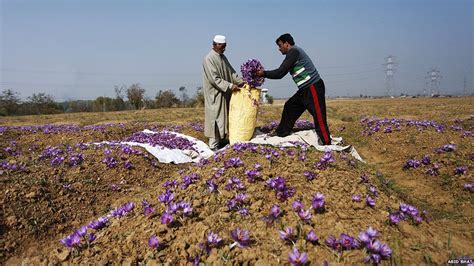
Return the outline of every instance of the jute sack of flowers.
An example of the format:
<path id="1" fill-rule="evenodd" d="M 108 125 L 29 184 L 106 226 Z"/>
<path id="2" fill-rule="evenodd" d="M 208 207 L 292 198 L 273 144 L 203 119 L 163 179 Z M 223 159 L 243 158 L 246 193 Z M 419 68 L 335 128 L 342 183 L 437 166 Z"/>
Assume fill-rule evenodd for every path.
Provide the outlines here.
<path id="1" fill-rule="evenodd" d="M 229 121 L 229 141 L 231 145 L 237 142 L 250 140 L 253 134 L 256 124 L 260 95 L 260 88 L 252 88 L 246 84 L 238 91 L 234 91 L 230 100 Z"/>

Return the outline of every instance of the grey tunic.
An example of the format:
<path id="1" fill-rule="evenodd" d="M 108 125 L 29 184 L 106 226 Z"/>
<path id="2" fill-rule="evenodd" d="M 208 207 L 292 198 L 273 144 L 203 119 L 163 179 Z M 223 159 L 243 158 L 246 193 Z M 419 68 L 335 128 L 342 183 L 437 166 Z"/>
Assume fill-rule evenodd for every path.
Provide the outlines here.
<path id="1" fill-rule="evenodd" d="M 231 89 L 233 85 L 242 83 L 243 81 L 237 74 L 230 64 L 224 54 L 220 55 L 212 49 L 206 56 L 203 61 L 203 91 L 205 102 L 205 118 L 204 135 L 209 138 L 223 138 L 228 132 L 229 105 L 231 94 Z M 220 135 L 221 136 L 216 136 L 215 126 L 217 125 Z"/>

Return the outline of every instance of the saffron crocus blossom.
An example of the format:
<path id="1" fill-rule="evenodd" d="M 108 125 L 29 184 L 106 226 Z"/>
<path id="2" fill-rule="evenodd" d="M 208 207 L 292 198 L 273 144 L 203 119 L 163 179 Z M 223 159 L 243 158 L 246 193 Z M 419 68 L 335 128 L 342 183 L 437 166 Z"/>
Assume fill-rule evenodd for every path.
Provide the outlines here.
<path id="1" fill-rule="evenodd" d="M 303 203 L 299 200 L 295 200 L 292 204 L 293 209 L 297 212 L 304 208 L 304 207 Z"/>
<path id="2" fill-rule="evenodd" d="M 464 189 L 465 189 L 471 192 L 474 192 L 474 184 L 472 183 L 465 183 L 464 185 Z"/>
<path id="3" fill-rule="evenodd" d="M 277 205 L 272 205 L 271 209 L 270 210 L 271 215 L 273 218 L 277 218 L 281 213 L 281 210 L 279 206 Z"/>
<path id="4" fill-rule="evenodd" d="M 81 226 L 77 231 L 76 229 L 76 234 L 80 236 L 81 237 L 85 236 L 87 233 L 87 231 L 88 227 L 86 226 Z"/>
<path id="5" fill-rule="evenodd" d="M 339 241 L 332 235 L 331 235 L 325 240 L 325 244 L 332 249 L 339 252 L 341 251 L 341 246 Z"/>
<path id="6" fill-rule="evenodd" d="M 376 197 L 378 196 L 378 192 L 376 187 L 371 185 L 369 188 L 369 191 Z"/>
<path id="7" fill-rule="evenodd" d="M 102 228 L 107 224 L 108 220 L 108 218 L 106 217 L 101 217 L 96 220 L 93 221 L 88 224 L 88 227 L 92 229 L 98 230 Z"/>
<path id="8" fill-rule="evenodd" d="M 339 242 L 341 245 L 343 249 L 347 250 L 353 248 L 355 242 L 353 237 L 350 236 L 346 234 L 342 233 L 340 236 Z"/>
<path id="9" fill-rule="evenodd" d="M 207 244 L 212 247 L 216 247 L 221 244 L 222 240 L 223 239 L 219 237 L 218 234 L 214 233 L 215 232 L 210 231 L 207 236 Z"/>
<path id="10" fill-rule="evenodd" d="M 312 207 L 316 210 L 323 210 L 325 206 L 325 200 L 324 195 L 318 192 L 319 193 L 314 194 L 313 196 L 312 203 Z"/>
<path id="11" fill-rule="evenodd" d="M 311 209 L 309 209 L 305 211 L 304 209 L 300 209 L 298 212 L 298 217 L 299 215 L 300 219 L 305 220 L 303 221 L 308 222 L 310 221 L 312 216 L 310 210 Z"/>
<path id="12" fill-rule="evenodd" d="M 134 168 L 132 163 L 131 162 L 127 160 L 127 161 L 124 162 L 124 167 L 125 169 L 130 170 Z"/>
<path id="13" fill-rule="evenodd" d="M 217 184 L 211 179 L 210 179 L 206 181 L 206 186 L 209 192 L 212 193 L 217 191 Z"/>
<path id="14" fill-rule="evenodd" d="M 310 181 L 315 179 L 317 174 L 315 172 L 311 171 L 309 171 L 305 170 L 304 173 L 304 175 L 307 179 L 308 180 Z"/>
<path id="15" fill-rule="evenodd" d="M 433 176 L 438 176 L 440 174 L 439 171 L 439 165 L 435 163 L 434 162 L 433 167 L 429 168 L 424 172 L 427 174 Z"/>
<path id="16" fill-rule="evenodd" d="M 174 197 L 174 193 L 173 193 L 169 190 L 168 190 L 164 193 L 159 195 L 158 197 L 158 201 L 166 204 L 171 203 L 169 202 L 173 201 Z"/>
<path id="17" fill-rule="evenodd" d="M 166 212 L 163 212 L 161 219 L 161 223 L 164 224 L 168 225 L 169 224 L 173 221 L 173 216 L 170 214 Z"/>
<path id="18" fill-rule="evenodd" d="M 79 246 L 80 242 L 81 236 L 80 236 L 76 233 L 73 234 L 68 236 L 60 240 L 61 243 L 65 246 L 70 248 Z"/>
<path id="19" fill-rule="evenodd" d="M 313 230 L 309 230 L 311 231 L 307 234 L 306 239 L 313 244 L 317 244 L 319 240 L 318 236 L 316 234 Z"/>
<path id="20" fill-rule="evenodd" d="M 420 166 L 421 162 L 418 160 L 411 159 L 407 160 L 403 168 L 404 169 L 416 168 Z"/>
<path id="21" fill-rule="evenodd" d="M 308 257 L 307 253 L 303 252 L 299 253 L 301 252 L 295 247 L 293 247 L 293 250 L 288 254 L 288 258 L 289 262 L 293 265 L 303 265 L 308 261 Z"/>
<path id="22" fill-rule="evenodd" d="M 246 247 L 250 244 L 250 240 L 249 233 L 247 230 L 241 230 L 240 228 L 236 228 L 236 229 L 231 231 L 231 236 L 235 242 L 230 246 L 232 247 L 236 245 L 237 245 L 242 248 Z"/>
<path id="23" fill-rule="evenodd" d="M 96 238 L 96 234 L 94 233 L 90 233 L 88 236 L 87 240 L 88 244 L 91 244 Z"/>
<path id="24" fill-rule="evenodd" d="M 148 244 L 150 248 L 155 249 L 159 246 L 159 239 L 154 235 L 150 237 L 148 241 Z"/>
<path id="25" fill-rule="evenodd" d="M 245 173 L 247 175 L 248 181 L 253 183 L 260 175 L 260 173 L 256 170 L 246 170 Z"/>
<path id="26" fill-rule="evenodd" d="M 424 155 L 421 161 L 423 163 L 421 164 L 428 165 L 431 163 L 430 157 L 428 155 Z"/>
<path id="27" fill-rule="evenodd" d="M 369 180 L 369 176 L 368 178 L 367 173 L 366 175 L 365 173 L 360 176 L 362 182 L 367 183 Z"/>
<path id="28" fill-rule="evenodd" d="M 291 227 L 286 227 L 285 230 L 282 231 L 282 230 L 279 231 L 279 235 L 282 240 L 287 241 L 293 242 L 295 240 L 294 229 Z"/>
<path id="29" fill-rule="evenodd" d="M 467 167 L 465 166 L 458 166 L 460 167 L 456 167 L 454 171 L 455 175 L 462 175 L 466 174 L 467 170 Z"/>
<path id="30" fill-rule="evenodd" d="M 361 200 L 361 196 L 359 195 L 353 195 L 352 197 L 352 201 L 356 202 L 360 202 Z"/>
<path id="31" fill-rule="evenodd" d="M 372 207 L 374 207 L 376 203 L 376 200 L 372 198 L 368 195 L 366 197 L 366 202 L 367 206 Z"/>

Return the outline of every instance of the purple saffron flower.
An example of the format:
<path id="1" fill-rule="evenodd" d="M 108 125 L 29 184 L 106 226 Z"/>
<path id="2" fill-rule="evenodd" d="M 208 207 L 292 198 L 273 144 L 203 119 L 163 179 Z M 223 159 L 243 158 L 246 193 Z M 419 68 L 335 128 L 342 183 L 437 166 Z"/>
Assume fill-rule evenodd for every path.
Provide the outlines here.
<path id="1" fill-rule="evenodd" d="M 467 170 L 467 167 L 465 166 L 458 166 L 460 167 L 456 167 L 454 171 L 455 175 L 462 175 L 466 174 Z"/>
<path id="2" fill-rule="evenodd" d="M 336 251 L 341 251 L 341 247 L 339 241 L 332 235 L 331 235 L 325 240 L 325 244 L 329 247 Z"/>
<path id="3" fill-rule="evenodd" d="M 309 171 L 305 170 L 304 173 L 304 175 L 307 179 L 308 180 L 310 181 L 315 179 L 317 174 L 315 172 L 311 171 Z"/>
<path id="4" fill-rule="evenodd" d="M 360 176 L 362 182 L 367 183 L 369 180 L 369 176 L 368 178 L 367 173 L 366 175 L 365 173 Z"/>
<path id="5" fill-rule="evenodd" d="M 308 258 L 308 257 L 307 253 L 303 252 L 301 254 L 297 247 L 293 247 L 293 249 L 288 255 L 288 259 L 291 264 L 296 265 L 303 265 L 307 262 Z"/>
<path id="6" fill-rule="evenodd" d="M 134 169 L 133 168 L 133 166 L 131 162 L 127 160 L 127 161 L 124 162 L 124 168 L 128 170 Z"/>
<path id="7" fill-rule="evenodd" d="M 93 221 L 88 224 L 88 227 L 92 229 L 98 230 L 104 227 L 105 227 L 106 223 L 108 222 L 108 218 L 106 217 L 101 217 L 96 220 Z"/>
<path id="8" fill-rule="evenodd" d="M 85 236 L 87 233 L 87 231 L 88 227 L 86 226 L 81 226 L 75 233 L 81 237 Z"/>
<path id="9" fill-rule="evenodd" d="M 380 255 L 375 253 L 372 253 L 370 254 L 364 258 L 364 262 L 366 263 L 370 263 L 370 262 L 375 264 L 379 264 L 381 260 L 381 259 Z"/>
<path id="10" fill-rule="evenodd" d="M 219 246 L 222 241 L 222 238 L 219 237 L 218 234 L 214 233 L 215 232 L 210 231 L 207 236 L 207 243 L 209 246 L 213 246 L 215 247 Z"/>
<path id="11" fill-rule="evenodd" d="M 88 236 L 87 240 L 89 244 L 93 242 L 96 238 L 96 237 L 95 233 L 90 233 Z"/>
<path id="12" fill-rule="evenodd" d="M 352 197 L 352 201 L 357 202 L 361 202 L 361 196 L 359 195 L 353 195 Z"/>
<path id="13" fill-rule="evenodd" d="M 270 212 L 273 218 L 276 218 L 281 214 L 281 210 L 279 206 L 277 205 L 273 205 L 270 210 Z"/>
<path id="14" fill-rule="evenodd" d="M 65 246 L 70 248 L 78 246 L 80 243 L 81 236 L 77 235 L 79 234 L 74 233 L 74 234 L 68 236 L 60 240 L 61 243 Z"/>
<path id="15" fill-rule="evenodd" d="M 302 208 L 303 210 L 304 206 L 303 203 L 299 200 L 295 200 L 292 204 L 293 209 L 297 212 L 299 212 Z"/>
<path id="16" fill-rule="evenodd" d="M 163 212 L 161 219 L 161 223 L 164 224 L 168 225 L 169 224 L 173 221 L 173 216 L 170 214 L 166 212 Z"/>
<path id="17" fill-rule="evenodd" d="M 206 185 L 208 190 L 210 193 L 218 191 L 217 190 L 217 183 L 216 185 L 212 179 L 210 179 L 206 181 Z"/>
<path id="18" fill-rule="evenodd" d="M 312 203 L 312 207 L 316 210 L 320 210 L 324 209 L 325 201 L 324 195 L 318 192 L 319 193 L 314 194 L 313 196 Z"/>
<path id="19" fill-rule="evenodd" d="M 306 239 L 313 244 L 317 244 L 319 240 L 318 236 L 316 234 L 313 230 L 309 230 L 311 231 L 307 234 Z"/>
<path id="20" fill-rule="evenodd" d="M 391 256 L 392 252 L 392 251 L 389 246 L 385 244 L 381 244 L 378 251 L 379 251 L 379 253 L 383 258 L 387 258 Z"/>
<path id="21" fill-rule="evenodd" d="M 289 241 L 293 242 L 295 240 L 294 229 L 291 227 L 286 227 L 284 231 L 281 231 L 280 229 L 279 234 L 280 238 L 285 241 Z"/>
<path id="22" fill-rule="evenodd" d="M 471 192 L 474 192 L 474 183 L 465 183 L 464 185 L 464 189 L 465 189 Z"/>
<path id="23" fill-rule="evenodd" d="M 369 188 L 369 191 L 376 197 L 378 196 L 378 192 L 376 187 L 371 185 Z"/>
<path id="24" fill-rule="evenodd" d="M 428 155 L 424 155 L 421 161 L 423 163 L 421 164 L 428 165 L 431 163 L 430 157 Z"/>
<path id="25" fill-rule="evenodd" d="M 366 202 L 367 206 L 372 207 L 374 207 L 376 202 L 376 200 L 372 198 L 368 195 L 366 197 Z"/>
<path id="26" fill-rule="evenodd" d="M 401 221 L 404 220 L 404 216 L 403 213 L 396 211 L 398 212 L 396 212 L 389 214 L 389 220 L 391 224 L 397 224 Z"/>
<path id="27" fill-rule="evenodd" d="M 235 242 L 232 246 L 237 245 L 242 248 L 243 248 L 249 245 L 250 244 L 250 240 L 249 233 L 247 230 L 241 230 L 240 228 L 236 228 L 236 229 L 231 231 L 231 236 Z"/>
<path id="28" fill-rule="evenodd" d="M 306 222 L 309 222 L 310 221 L 312 216 L 310 210 L 311 209 L 309 209 L 305 211 L 304 209 L 300 209 L 298 212 L 298 216 L 303 220 Z"/>
<path id="29" fill-rule="evenodd" d="M 259 171 L 263 169 L 261 164 L 257 163 L 256 163 L 254 167 L 255 169 L 255 170 Z"/>
<path id="30" fill-rule="evenodd" d="M 346 234 L 342 233 L 340 236 L 339 242 L 344 249 L 349 249 L 353 247 L 354 243 L 354 239 L 350 236 Z"/>
<path id="31" fill-rule="evenodd" d="M 155 236 L 157 235 L 153 235 L 149 238 L 148 243 L 149 247 L 153 249 L 156 249 L 159 245 L 159 239 Z"/>
<path id="32" fill-rule="evenodd" d="M 168 190 L 164 193 L 159 195 L 158 197 L 158 201 L 166 204 L 171 203 L 169 202 L 173 201 L 174 197 L 174 193 L 170 193 L 172 192 Z"/>

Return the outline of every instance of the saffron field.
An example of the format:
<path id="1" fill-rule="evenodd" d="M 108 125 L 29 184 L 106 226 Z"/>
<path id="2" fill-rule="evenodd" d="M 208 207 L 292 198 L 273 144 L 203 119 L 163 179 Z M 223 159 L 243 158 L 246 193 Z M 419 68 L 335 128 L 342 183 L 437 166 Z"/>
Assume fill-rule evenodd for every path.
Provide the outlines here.
<path id="1" fill-rule="evenodd" d="M 149 129 L 159 132 L 164 129 L 185 134 L 207 142 L 203 134 L 204 109 L 167 109 L 98 113 L 84 113 L 0 118 L 0 173 L 2 205 L 0 219 L 0 263 L 8 265 L 61 263 L 84 264 L 217 264 L 302 265 L 379 263 L 384 264 L 444 264 L 450 259 L 465 259 L 474 255 L 473 194 L 474 190 L 473 143 L 474 112 L 473 97 L 457 98 L 424 98 L 333 100 L 327 102 L 329 127 L 333 136 L 342 137 L 346 143 L 354 146 L 366 163 L 355 160 L 350 154 L 318 151 L 301 143 L 289 148 L 244 144 L 236 144 L 201 162 L 175 165 L 160 163 L 142 148 L 116 144 L 121 141 L 133 140 L 173 148 L 192 149 L 193 144 L 173 135 L 163 134 L 149 136 L 139 132 Z M 258 125 L 268 132 L 278 124 L 283 105 L 262 106 L 258 116 Z M 311 118 L 306 112 L 297 123 L 298 129 L 311 127 Z M 92 143 L 103 141 L 113 143 L 97 145 Z"/>

